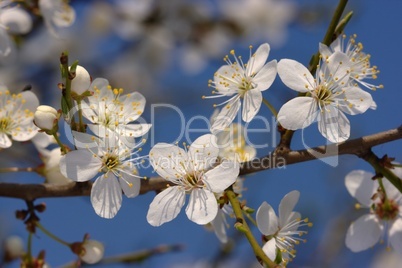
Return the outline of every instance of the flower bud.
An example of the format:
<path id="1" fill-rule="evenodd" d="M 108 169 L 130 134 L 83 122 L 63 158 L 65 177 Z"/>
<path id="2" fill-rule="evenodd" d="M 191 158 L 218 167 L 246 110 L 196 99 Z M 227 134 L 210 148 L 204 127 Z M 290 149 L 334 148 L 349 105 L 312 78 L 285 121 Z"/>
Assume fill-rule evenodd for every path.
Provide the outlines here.
<path id="1" fill-rule="evenodd" d="M 58 118 L 58 114 L 57 110 L 50 106 L 44 105 L 42 105 L 37 107 L 37 109 L 34 114 L 34 123 L 35 123 L 37 127 L 41 128 L 43 130 L 51 130 L 53 129 L 55 124 L 55 119 L 57 122 Z"/>
<path id="2" fill-rule="evenodd" d="M 88 90 L 91 84 L 91 78 L 87 70 L 81 66 L 77 64 L 75 76 L 72 80 L 71 83 L 71 90 L 78 95 L 82 95 L 84 92 Z"/>
<path id="3" fill-rule="evenodd" d="M 81 252 L 83 252 L 80 256 L 81 260 L 89 264 L 93 264 L 99 262 L 102 258 L 104 254 L 104 248 L 103 244 L 98 241 L 94 240 L 86 240 L 82 245 L 83 251 Z"/>

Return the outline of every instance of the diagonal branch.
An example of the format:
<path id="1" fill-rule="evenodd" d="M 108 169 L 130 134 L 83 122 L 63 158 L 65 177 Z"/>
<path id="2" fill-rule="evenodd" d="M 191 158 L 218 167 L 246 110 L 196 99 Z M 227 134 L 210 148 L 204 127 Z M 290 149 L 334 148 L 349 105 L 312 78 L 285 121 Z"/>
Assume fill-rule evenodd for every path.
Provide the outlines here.
<path id="1" fill-rule="evenodd" d="M 240 175 L 246 175 L 264 170 L 278 168 L 283 166 L 312 160 L 327 157 L 346 154 L 353 155 L 363 158 L 370 153 L 372 147 L 378 145 L 401 139 L 402 139 L 402 125 L 400 127 L 370 135 L 337 144 L 324 145 L 309 149 L 302 150 L 278 151 L 242 164 Z M 77 183 L 73 182 L 65 185 L 35 184 L 0 183 L 0 196 L 6 197 L 17 198 L 30 201 L 40 198 L 60 197 L 86 196 L 90 195 L 92 184 L 91 182 Z M 140 194 L 144 194 L 151 191 L 160 191 L 167 187 L 167 181 L 161 178 L 156 177 L 146 180 L 142 180 Z"/>

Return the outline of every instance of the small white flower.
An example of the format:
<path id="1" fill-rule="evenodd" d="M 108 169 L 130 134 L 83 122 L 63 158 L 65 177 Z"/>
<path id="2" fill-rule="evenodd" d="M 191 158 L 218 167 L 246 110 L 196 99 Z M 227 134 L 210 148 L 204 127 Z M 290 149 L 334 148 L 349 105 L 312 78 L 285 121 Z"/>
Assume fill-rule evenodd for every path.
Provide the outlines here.
<path id="1" fill-rule="evenodd" d="M 39 104 L 39 101 L 35 94 L 30 91 L 26 91 L 16 94 L 11 94 L 4 86 L 0 86 L 0 148 L 6 148 L 11 147 L 12 143 L 9 137 L 10 135 L 13 140 L 20 141 L 27 141 L 36 135 L 37 129 L 33 123 L 34 113 Z"/>
<path id="2" fill-rule="evenodd" d="M 320 53 L 324 58 L 328 58 L 337 51 L 343 52 L 348 56 L 350 65 L 350 84 L 354 86 L 358 86 L 359 84 L 369 89 L 374 90 L 378 88 L 383 88 L 383 85 L 375 85 L 363 80 L 370 79 L 377 79 L 377 75 L 379 71 L 376 66 L 371 66 L 370 61 L 370 55 L 363 52 L 363 47 L 362 43 L 356 43 L 356 35 L 351 36 L 349 40 L 345 46 L 346 35 L 340 35 L 329 47 L 324 44 L 320 43 L 319 48 Z"/>
<path id="3" fill-rule="evenodd" d="M 282 260 L 285 264 L 295 257 L 295 253 L 294 246 L 305 240 L 301 239 L 300 236 L 308 232 L 298 230 L 299 227 L 306 226 L 312 227 L 312 223 L 308 222 L 308 219 L 301 219 L 300 213 L 293 210 L 299 199 L 300 193 L 296 190 L 290 192 L 284 196 L 279 205 L 279 217 L 277 217 L 274 210 L 268 203 L 264 202 L 262 204 L 259 208 L 256 215 L 257 224 L 258 228 L 263 235 L 265 235 L 265 240 L 267 241 L 263 247 L 263 250 L 268 257 L 272 260 L 276 259 L 277 254 L 281 253 Z"/>
<path id="4" fill-rule="evenodd" d="M 107 80 L 102 78 L 97 78 L 92 82 L 90 90 L 94 92 L 93 96 L 87 97 L 82 104 L 83 114 L 92 124 L 88 124 L 88 128 L 96 135 L 101 137 L 110 134 L 117 133 L 121 138 L 127 144 L 131 144 L 135 139 L 144 135 L 148 132 L 152 125 L 150 124 L 142 123 L 130 124 L 130 123 L 139 119 L 143 112 L 147 100 L 140 93 L 136 92 L 121 95 L 124 89 L 113 89 L 109 84 Z"/>
<path id="5" fill-rule="evenodd" d="M 80 259 L 89 264 L 94 264 L 98 262 L 103 258 L 104 252 L 104 248 L 103 244 L 98 241 L 94 240 L 87 240 L 83 242 L 82 246 L 83 250 L 83 254 L 80 255 Z"/>
<path id="6" fill-rule="evenodd" d="M 262 100 L 262 91 L 266 90 L 272 85 L 277 73 L 277 61 L 275 60 L 266 63 L 270 51 L 270 47 L 266 42 L 256 50 L 255 54 L 251 54 L 251 46 L 250 49 L 250 60 L 244 65 L 242 58 L 236 56 L 233 49 L 230 53 L 236 61 L 232 62 L 228 55 L 224 58 L 227 64 L 218 69 L 214 76 L 214 81 L 210 80 L 208 84 L 217 90 L 212 92 L 213 96 L 203 96 L 203 98 L 230 97 L 230 99 L 220 104 L 224 106 L 219 114 L 215 119 L 211 127 L 211 132 L 215 134 L 220 131 L 225 129 L 234 119 L 241 106 L 241 99 L 244 98 L 242 113 L 242 119 L 246 122 L 250 122 L 258 112 L 260 108 Z"/>
<path id="7" fill-rule="evenodd" d="M 24 9 L 17 7 L 6 7 L 9 3 L 9 1 L 4 1 L 4 3 L 0 3 L 0 56 L 9 56 L 12 51 L 14 46 L 10 37 L 9 34 L 25 34 L 29 32 L 32 28 L 32 20 L 30 15 Z"/>
<path id="8" fill-rule="evenodd" d="M 46 25 L 51 34 L 57 37 L 56 27 L 69 27 L 74 23 L 76 14 L 73 8 L 69 5 L 67 0 L 39 0 L 38 4 L 41 13 L 44 19 Z"/>
<path id="9" fill-rule="evenodd" d="M 150 205 L 147 216 L 148 222 L 154 226 L 159 226 L 174 219 L 178 214 L 183 206 L 185 201 L 186 194 L 190 194 L 189 202 L 186 208 L 186 215 L 192 221 L 198 224 L 206 224 L 212 221 L 217 216 L 218 210 L 218 204 L 214 193 L 222 193 L 229 186 L 234 183 L 239 173 L 239 166 L 237 162 L 224 161 L 218 165 L 216 162 L 219 151 L 216 145 L 216 136 L 207 134 L 200 137 L 193 142 L 187 151 L 175 146 L 164 143 L 157 143 L 151 150 L 149 155 L 151 164 L 157 173 L 162 177 L 175 185 L 171 186 L 164 190 L 156 196 Z"/>
<path id="10" fill-rule="evenodd" d="M 91 79 L 90 75 L 87 70 L 83 67 L 77 64 L 76 69 L 76 75 L 73 80 L 72 78 L 71 85 L 71 91 L 77 94 L 77 95 L 81 95 L 88 90 L 91 84 Z"/>
<path id="11" fill-rule="evenodd" d="M 382 182 L 386 192 L 386 197 L 382 191 L 378 191 L 379 185 L 378 180 L 373 180 L 374 174 L 361 170 L 355 170 L 346 175 L 345 180 L 345 184 L 348 191 L 358 201 L 357 208 L 363 207 L 369 209 L 369 213 L 362 216 L 351 224 L 347 231 L 345 243 L 348 248 L 354 252 L 363 251 L 373 246 L 383 238 L 385 233 L 388 238 L 388 245 L 391 245 L 394 250 L 402 255 L 402 195 L 385 177 Z M 396 168 L 395 173 L 400 176 L 402 175 L 401 169 Z"/>
<path id="12" fill-rule="evenodd" d="M 52 130 L 57 122 L 58 118 L 58 114 L 57 110 L 50 106 L 45 105 L 41 105 L 37 107 L 37 109 L 34 114 L 34 121 L 36 126 L 43 130 Z"/>
<path id="13" fill-rule="evenodd" d="M 107 137 L 103 140 L 85 133 L 73 132 L 75 140 L 75 146 L 79 149 L 70 152 L 63 156 L 60 161 L 60 171 L 66 177 L 79 182 L 87 181 L 95 177 L 97 177 L 92 187 L 91 194 L 91 202 L 96 214 L 104 218 L 112 218 L 116 215 L 122 204 L 122 190 L 127 197 L 131 198 L 139 195 L 140 185 L 140 177 L 135 166 L 139 164 L 141 157 L 132 158 L 132 156 L 138 153 L 141 149 L 132 152 L 114 135 Z M 98 176 L 99 172 L 102 175 Z"/>
<path id="14" fill-rule="evenodd" d="M 350 124 L 344 113 L 352 115 L 363 113 L 369 108 L 373 101 L 371 95 L 357 87 L 349 86 L 348 82 L 350 74 L 350 70 L 349 59 L 347 55 L 341 52 L 334 52 L 328 59 L 322 60 L 320 65 L 318 66 L 315 78 L 310 74 L 308 69 L 300 63 L 296 61 L 288 59 L 282 59 L 278 64 L 278 74 L 285 85 L 294 90 L 303 93 L 307 95 L 303 97 L 297 97 L 289 101 L 283 105 L 278 114 L 278 121 L 284 128 L 292 130 L 302 129 L 310 125 L 317 119 L 319 132 L 331 142 L 341 142 L 347 140 L 350 135 Z"/>

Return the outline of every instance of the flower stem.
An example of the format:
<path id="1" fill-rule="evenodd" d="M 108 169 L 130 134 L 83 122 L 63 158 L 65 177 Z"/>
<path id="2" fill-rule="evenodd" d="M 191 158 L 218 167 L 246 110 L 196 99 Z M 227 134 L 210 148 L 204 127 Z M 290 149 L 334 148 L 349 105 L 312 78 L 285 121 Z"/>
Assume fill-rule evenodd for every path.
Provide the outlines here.
<path id="1" fill-rule="evenodd" d="M 85 129 L 83 121 L 83 116 L 81 106 L 81 99 L 77 99 L 78 111 L 79 122 L 78 131 L 83 132 L 85 132 Z"/>
<path id="2" fill-rule="evenodd" d="M 51 238 L 60 243 L 70 248 L 71 245 L 58 237 L 43 227 L 44 226 L 39 223 L 41 222 L 36 221 L 35 223 L 38 228 L 44 233 Z"/>
<path id="3" fill-rule="evenodd" d="M 275 117 L 276 119 L 277 117 L 277 112 L 275 108 L 264 98 L 262 98 L 263 103 L 264 103 Z"/>
<path id="4" fill-rule="evenodd" d="M 27 255 L 28 263 L 32 264 L 32 232 L 30 232 L 28 233 L 27 250 Z"/>
<path id="5" fill-rule="evenodd" d="M 67 154 L 67 150 L 63 143 L 61 141 L 56 132 L 53 135 L 57 143 L 60 147 L 63 155 L 66 154 Z"/>
<path id="6" fill-rule="evenodd" d="M 266 255 L 253 235 L 243 215 L 243 212 L 241 208 L 240 203 L 235 194 L 233 190 L 230 188 L 225 191 L 228 198 L 232 206 L 234 212 L 236 216 L 237 221 L 235 225 L 235 228 L 244 234 L 248 240 L 258 260 L 260 260 L 264 263 L 269 267 L 272 268 L 276 267 L 280 267 L 271 260 Z"/>
<path id="7" fill-rule="evenodd" d="M 250 214 L 246 212 L 244 212 L 244 213 L 249 221 L 254 225 L 257 226 L 257 225 L 256 221 L 252 218 Z"/>
<path id="8" fill-rule="evenodd" d="M 370 164 L 375 170 L 377 174 L 381 174 L 388 179 L 388 181 L 392 184 L 402 193 L 402 180 L 397 176 L 389 169 L 380 164 L 380 160 L 371 150 L 370 152 L 363 156 L 362 158 Z"/>
<path id="9" fill-rule="evenodd" d="M 7 167 L 3 168 L 0 168 L 0 173 L 15 172 L 37 172 L 37 168 L 33 167 L 24 167 L 26 168 L 18 167 Z"/>

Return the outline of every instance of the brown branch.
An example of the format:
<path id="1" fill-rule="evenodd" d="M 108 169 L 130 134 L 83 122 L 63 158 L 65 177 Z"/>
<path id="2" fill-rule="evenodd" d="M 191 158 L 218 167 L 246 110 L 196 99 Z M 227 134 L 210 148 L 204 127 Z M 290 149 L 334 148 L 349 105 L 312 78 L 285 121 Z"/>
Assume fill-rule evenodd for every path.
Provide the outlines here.
<path id="1" fill-rule="evenodd" d="M 327 157 L 346 154 L 355 155 L 362 158 L 371 151 L 371 147 L 400 139 L 402 139 L 402 126 L 397 128 L 351 140 L 338 144 L 324 145 L 309 149 L 284 152 L 276 150 L 276 153 L 271 153 L 268 155 L 242 164 L 240 175 L 250 174 L 264 170 L 282 167 L 288 165 L 312 160 Z M 90 195 L 92 182 L 86 182 L 84 183 L 72 183 L 64 185 L 36 184 L 0 183 L 0 196 L 6 197 L 17 198 L 30 201 L 40 198 L 59 197 L 87 196 Z M 144 194 L 151 191 L 160 191 L 164 189 L 169 182 L 161 178 L 156 177 L 146 180 L 142 180 L 140 194 Z M 313 152 L 320 152 L 319 156 Z"/>

